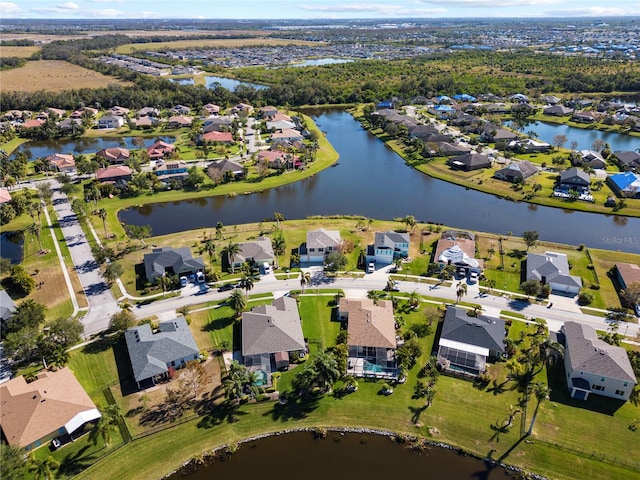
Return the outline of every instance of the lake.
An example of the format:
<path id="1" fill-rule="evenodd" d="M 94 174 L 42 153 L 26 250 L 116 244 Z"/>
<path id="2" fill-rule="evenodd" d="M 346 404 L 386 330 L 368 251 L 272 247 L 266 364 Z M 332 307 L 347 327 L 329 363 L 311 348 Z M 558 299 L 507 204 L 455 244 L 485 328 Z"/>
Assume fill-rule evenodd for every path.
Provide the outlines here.
<path id="1" fill-rule="evenodd" d="M 94 138 L 82 137 L 83 138 L 71 139 L 33 140 L 20 145 L 11 155 L 13 159 L 16 153 L 23 151 L 27 153 L 30 152 L 30 160 L 48 156 L 57 153 L 87 154 L 96 152 L 104 148 L 117 147 L 124 147 L 130 149 L 136 149 L 133 143 L 134 137 L 98 137 Z M 144 144 L 145 148 L 160 140 L 170 143 L 175 142 L 175 137 L 169 136 L 157 136 L 159 137 L 144 138 Z"/>
<path id="2" fill-rule="evenodd" d="M 215 88 L 215 84 L 218 83 L 224 88 L 230 91 L 234 91 L 237 86 L 242 85 L 246 86 L 251 87 L 257 90 L 265 89 L 269 88 L 267 86 L 263 85 L 240 81 L 233 79 L 223 77 L 215 76 L 206 76 L 205 79 L 206 87 L 211 89 Z"/>
<path id="3" fill-rule="evenodd" d="M 429 480 L 475 480 L 479 478 L 492 480 L 513 478 L 508 471 L 501 468 L 490 469 L 483 461 L 439 447 L 430 447 L 420 452 L 412 451 L 406 446 L 392 441 L 390 437 L 367 434 L 329 432 L 326 439 L 314 439 L 312 432 L 298 432 L 284 435 L 274 436 L 243 444 L 236 452 L 224 460 L 198 467 L 193 471 L 184 472 L 180 471 L 170 476 L 169 480 L 208 480 L 214 478 L 244 479 L 267 478 L 322 480 L 329 478 L 348 479 L 387 480 L 399 478 Z"/>
<path id="4" fill-rule="evenodd" d="M 349 63 L 354 61 L 349 59 L 335 58 L 318 58 L 316 59 L 308 59 L 298 63 L 293 63 L 286 66 L 289 67 L 297 67 L 318 66 L 334 64 Z"/>
<path id="5" fill-rule="evenodd" d="M 553 140 L 556 135 L 565 135 L 568 141 L 563 147 L 570 148 L 571 141 L 576 141 L 578 145 L 576 150 L 591 150 L 595 140 L 600 140 L 609 144 L 611 151 L 619 151 L 634 150 L 640 147 L 640 137 L 635 137 L 616 133 L 602 132 L 597 130 L 577 128 L 572 126 L 542 122 L 536 121 L 525 127 L 524 132 L 533 131 L 538 139 L 553 145 Z"/>
<path id="6" fill-rule="evenodd" d="M 308 111 L 340 155 L 338 164 L 304 180 L 254 194 L 226 197 L 222 196 L 146 205 L 119 212 L 119 219 L 124 223 L 136 225 L 150 225 L 155 236 L 193 229 L 214 227 L 218 221 L 228 225 L 262 221 L 269 218 L 277 211 L 289 219 L 299 219 L 314 215 L 350 214 L 388 220 L 412 214 L 421 222 L 441 223 L 453 227 L 489 232 L 521 234 L 526 230 L 538 230 L 541 240 L 570 244 L 583 243 L 590 247 L 622 250 L 640 254 L 640 219 L 579 212 L 514 202 L 429 177 L 406 165 L 403 159 L 365 129 L 348 113 L 339 109 L 319 109 Z"/>
<path id="7" fill-rule="evenodd" d="M 23 250 L 24 236 L 22 232 L 18 231 L 14 231 L 10 232 L 4 232 L 0 233 L 0 256 L 1 256 L 10 260 L 13 265 L 21 263 L 23 255 Z"/>
<path id="8" fill-rule="evenodd" d="M 168 79 L 173 83 L 176 83 L 182 85 L 194 85 L 195 83 L 194 79 L 192 78 L 170 78 L 172 79 Z"/>

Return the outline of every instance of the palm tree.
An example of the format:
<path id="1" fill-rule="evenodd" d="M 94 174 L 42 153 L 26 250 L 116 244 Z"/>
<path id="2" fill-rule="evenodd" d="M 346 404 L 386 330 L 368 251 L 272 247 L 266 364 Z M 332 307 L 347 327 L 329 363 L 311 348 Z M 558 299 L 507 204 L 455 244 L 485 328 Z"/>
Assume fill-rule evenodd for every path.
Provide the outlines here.
<path id="1" fill-rule="evenodd" d="M 280 223 L 281 221 L 285 221 L 285 219 L 284 215 L 279 212 L 274 212 L 274 218 L 276 222 L 277 226 L 277 229 L 280 230 Z"/>
<path id="2" fill-rule="evenodd" d="M 38 222 L 33 221 L 35 222 L 29 226 L 28 229 L 29 233 L 33 234 L 37 239 L 39 244 L 40 250 L 38 251 L 42 252 L 43 248 L 41 240 L 41 224 Z"/>
<path id="3" fill-rule="evenodd" d="M 304 291 L 306 285 L 309 285 L 311 282 L 311 276 L 310 272 L 301 272 L 300 281 L 300 285 L 302 290 Z"/>
<path id="4" fill-rule="evenodd" d="M 497 283 L 496 280 L 492 279 L 488 279 L 487 282 L 488 292 L 491 293 L 492 289 L 495 288 Z"/>
<path id="5" fill-rule="evenodd" d="M 339 370 L 337 361 L 333 355 L 325 352 L 323 352 L 316 355 L 313 361 L 314 369 L 316 373 L 315 380 L 315 384 L 324 392 L 330 389 L 333 384 L 340 378 L 341 374 Z"/>
<path id="6" fill-rule="evenodd" d="M 457 302 L 455 303 L 459 303 L 464 295 L 467 294 L 468 289 L 467 284 L 461 281 L 457 284 L 456 288 Z"/>
<path id="7" fill-rule="evenodd" d="M 212 238 L 207 238 L 204 243 L 203 248 L 204 252 L 205 250 L 209 256 L 210 264 L 210 269 L 213 270 L 213 266 L 212 266 L 215 259 L 216 244 L 214 242 Z"/>
<path id="8" fill-rule="evenodd" d="M 239 317 L 241 313 L 246 307 L 246 301 L 245 297 L 239 289 L 234 289 L 231 294 L 229 298 L 229 302 L 237 317 Z"/>
<path id="9" fill-rule="evenodd" d="M 55 478 L 54 471 L 60 467 L 60 463 L 54 459 L 51 455 L 50 455 L 45 458 L 41 459 L 37 459 L 34 457 L 30 457 L 30 465 L 28 469 L 33 475 L 34 480 L 52 480 Z"/>
<path id="10" fill-rule="evenodd" d="M 221 239 L 223 238 L 223 234 L 224 226 L 222 223 L 223 222 L 218 221 L 215 228 L 216 228 L 216 237 L 217 239 Z"/>
<path id="11" fill-rule="evenodd" d="M 127 300 L 124 301 L 119 303 L 118 306 L 122 311 L 131 312 L 133 309 L 133 305 Z"/>
<path id="12" fill-rule="evenodd" d="M 102 438 L 107 448 L 111 439 L 111 431 L 114 426 L 108 417 L 103 415 L 99 419 L 95 424 L 90 432 L 89 436 L 89 440 L 95 445 L 97 445 L 100 438 Z"/>
<path id="13" fill-rule="evenodd" d="M 225 390 L 225 395 L 227 399 L 233 399 L 238 403 L 244 392 L 245 387 L 250 381 L 250 377 L 248 369 L 243 365 L 234 360 L 229 366 L 229 369 L 223 381 L 223 385 Z"/>
<path id="14" fill-rule="evenodd" d="M 117 425 L 120 421 L 124 419 L 124 416 L 121 408 L 119 404 L 115 403 L 109 405 L 106 409 L 104 413 L 109 422 L 113 425 Z"/>
<path id="15" fill-rule="evenodd" d="M 97 214 L 101 219 L 103 223 L 104 232 L 105 234 L 105 238 L 108 238 L 108 235 L 106 225 L 107 211 L 103 208 L 104 209 L 100 209 Z"/>
<path id="16" fill-rule="evenodd" d="M 564 347 L 560 343 L 547 339 L 542 342 L 540 346 L 541 358 L 543 360 L 550 364 L 554 364 L 558 359 L 563 358 L 564 354 Z"/>
<path id="17" fill-rule="evenodd" d="M 390 278 L 387 280 L 386 289 L 388 292 L 392 292 L 394 290 L 395 286 L 395 281 L 392 279 Z"/>
<path id="18" fill-rule="evenodd" d="M 157 279 L 157 280 L 161 287 L 163 291 L 163 297 L 165 296 L 166 292 L 166 291 L 171 284 L 171 279 L 167 276 L 163 274 L 162 276 Z"/>
<path id="19" fill-rule="evenodd" d="M 248 291 L 249 291 L 253 288 L 254 284 L 254 279 L 250 276 L 245 276 L 247 275 L 243 276 L 239 283 L 239 286 L 245 289 L 245 294 L 248 298 Z"/>
<path id="20" fill-rule="evenodd" d="M 537 402 L 536 407 L 533 414 L 529 428 L 527 432 L 527 436 L 531 435 L 532 433 L 536 418 L 539 410 L 540 404 L 544 401 L 549 399 L 550 390 L 551 391 L 547 385 L 541 382 L 538 382 L 533 385 L 533 394 L 535 395 Z"/>
<path id="21" fill-rule="evenodd" d="M 419 306 L 420 302 L 420 298 L 416 291 L 414 291 L 409 295 L 408 300 L 407 300 L 412 309 L 416 310 Z"/>
<path id="22" fill-rule="evenodd" d="M 232 269 L 232 273 L 235 273 L 235 269 L 233 260 L 236 254 L 240 252 L 240 248 L 239 244 L 230 242 L 229 243 L 226 248 L 227 258 L 229 265 Z"/>
<path id="23" fill-rule="evenodd" d="M 416 220 L 414 216 L 412 215 L 407 215 L 401 219 L 401 221 L 405 226 L 407 231 L 413 231 L 414 228 L 416 224 Z"/>
<path id="24" fill-rule="evenodd" d="M 93 199 L 95 207 L 95 210 L 98 210 L 98 201 L 101 197 L 101 193 L 100 190 L 97 185 L 93 184 L 89 189 L 87 193 L 89 198 Z"/>

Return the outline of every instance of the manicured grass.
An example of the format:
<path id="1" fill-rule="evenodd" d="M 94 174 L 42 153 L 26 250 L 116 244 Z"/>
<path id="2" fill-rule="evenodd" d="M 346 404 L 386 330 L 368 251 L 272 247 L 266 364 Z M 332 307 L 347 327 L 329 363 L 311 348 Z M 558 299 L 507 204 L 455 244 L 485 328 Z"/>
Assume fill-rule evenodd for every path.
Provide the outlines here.
<path id="1" fill-rule="evenodd" d="M 103 339 L 70 352 L 68 367 L 74 372 L 76 377 L 85 390 L 90 393 L 100 391 L 118 381 L 118 370 L 113 347 L 114 339 Z"/>
<path id="2" fill-rule="evenodd" d="M 0 83 L 4 91 L 11 91 L 34 92 L 41 90 L 52 91 L 58 91 L 67 90 L 71 84 L 75 89 L 84 88 L 95 88 L 106 87 L 111 84 L 125 84 L 122 81 L 64 61 L 53 60 L 28 61 L 25 66 L 0 72 Z"/>
<path id="3" fill-rule="evenodd" d="M 312 297 L 304 296 L 300 297 L 299 311 L 302 322 L 304 338 L 308 340 L 311 350 L 313 347 L 317 351 L 323 351 L 336 345 L 336 338 L 340 330 L 341 322 L 337 321 L 333 313 L 334 294 L 326 296 L 316 296 Z"/>

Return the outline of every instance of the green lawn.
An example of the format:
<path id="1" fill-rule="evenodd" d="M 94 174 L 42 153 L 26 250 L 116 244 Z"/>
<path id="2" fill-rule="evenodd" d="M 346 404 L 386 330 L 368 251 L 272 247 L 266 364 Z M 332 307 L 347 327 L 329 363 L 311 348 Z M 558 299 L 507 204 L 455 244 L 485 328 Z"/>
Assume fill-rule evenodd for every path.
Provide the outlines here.
<path id="1" fill-rule="evenodd" d="M 105 340 L 100 340 L 84 347 L 71 351 L 68 366 L 74 373 L 76 377 L 85 390 L 90 393 L 100 391 L 112 384 L 118 381 L 118 370 L 113 346 L 114 342 L 110 339 Z"/>
<path id="2" fill-rule="evenodd" d="M 322 351 L 327 348 L 335 347 L 336 343 L 336 338 L 340 330 L 341 322 L 335 320 L 335 315 L 333 315 L 333 308 L 334 295 L 327 296 L 315 296 L 311 297 L 305 296 L 300 297 L 299 311 L 302 321 L 304 337 L 308 340 L 311 350 Z"/>

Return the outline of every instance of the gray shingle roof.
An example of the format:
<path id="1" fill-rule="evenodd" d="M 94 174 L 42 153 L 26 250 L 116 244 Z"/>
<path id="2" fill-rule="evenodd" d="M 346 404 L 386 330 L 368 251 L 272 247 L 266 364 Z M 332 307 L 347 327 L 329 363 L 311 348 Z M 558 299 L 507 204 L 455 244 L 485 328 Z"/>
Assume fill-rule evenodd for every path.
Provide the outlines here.
<path id="1" fill-rule="evenodd" d="M 255 262 L 272 262 L 275 258 L 275 256 L 270 238 L 262 236 L 264 237 L 257 237 L 255 241 L 239 243 L 239 252 L 233 258 L 234 264 L 243 263 L 251 258 Z"/>
<path id="2" fill-rule="evenodd" d="M 159 323 L 160 332 L 153 334 L 150 325 L 145 324 L 129 329 L 124 333 L 135 380 L 138 382 L 167 372 L 169 363 L 191 356 L 197 356 L 199 351 L 194 339 L 184 317 L 179 317 L 173 320 Z"/>
<path id="3" fill-rule="evenodd" d="M 294 351 L 305 350 L 305 343 L 296 300 L 290 297 L 281 297 L 273 301 L 271 305 L 263 305 L 253 308 L 251 312 L 245 312 L 242 316 L 242 355 L 247 356 L 274 353 L 284 351 Z"/>
<path id="4" fill-rule="evenodd" d="M 544 283 L 553 283 L 572 286 L 582 286 L 582 281 L 580 277 L 570 275 L 567 255 L 553 252 L 546 252 L 543 254 L 528 253 L 526 263 L 526 280 L 537 280 Z"/>
<path id="5" fill-rule="evenodd" d="M 376 248 L 387 247 L 393 249 L 395 244 L 404 243 L 408 244 L 410 242 L 410 238 L 409 233 L 401 233 L 390 230 L 385 232 L 376 232 L 375 237 L 374 244 Z"/>
<path id="6" fill-rule="evenodd" d="M 447 309 L 442 329 L 441 338 L 471 345 L 487 348 L 491 351 L 505 352 L 504 340 L 505 332 L 505 322 L 498 318 L 480 315 L 476 318 L 468 316 L 466 310 L 462 308 L 453 306 L 449 306 Z"/>
<path id="7" fill-rule="evenodd" d="M 11 314 L 16 308 L 16 305 L 6 291 L 7 290 L 0 290 L 0 319 L 7 320 Z"/>
<path id="8" fill-rule="evenodd" d="M 631 382 L 637 383 L 632 367 L 625 349 L 621 347 L 610 345 L 597 338 L 596 330 L 589 326 L 575 322 L 566 322 L 563 327 L 565 335 L 565 347 L 569 355 L 571 369 Z"/>
<path id="9" fill-rule="evenodd" d="M 336 247 L 340 244 L 341 240 L 340 232 L 336 230 L 329 230 L 319 229 L 317 230 L 308 231 L 306 237 L 307 249 L 312 248 L 326 248 L 327 246 Z"/>
<path id="10" fill-rule="evenodd" d="M 148 280 L 152 281 L 164 275 L 167 269 L 172 269 L 176 275 L 188 272 L 193 272 L 204 269 L 204 262 L 201 257 L 193 258 L 190 249 L 186 247 L 177 248 L 165 247 L 154 248 L 152 253 L 144 255 L 144 259 L 145 273 Z"/>
<path id="11" fill-rule="evenodd" d="M 572 167 L 560 173 L 560 183 L 574 184 L 583 185 L 590 185 L 590 178 L 589 174 L 581 170 L 576 167 Z"/>

